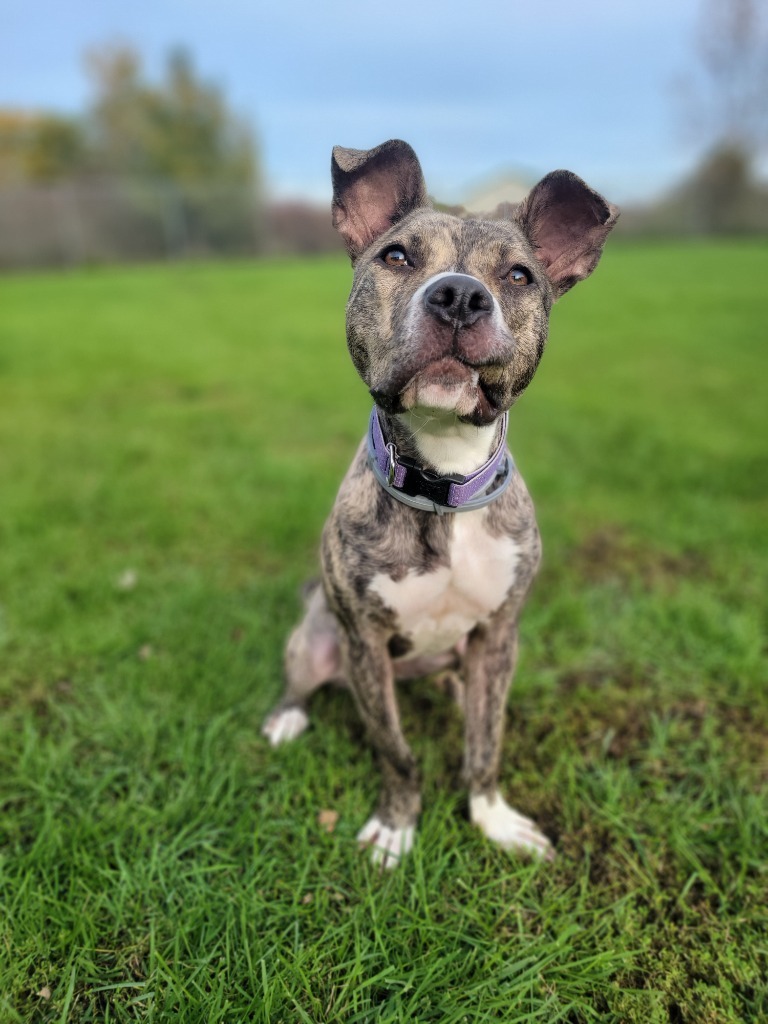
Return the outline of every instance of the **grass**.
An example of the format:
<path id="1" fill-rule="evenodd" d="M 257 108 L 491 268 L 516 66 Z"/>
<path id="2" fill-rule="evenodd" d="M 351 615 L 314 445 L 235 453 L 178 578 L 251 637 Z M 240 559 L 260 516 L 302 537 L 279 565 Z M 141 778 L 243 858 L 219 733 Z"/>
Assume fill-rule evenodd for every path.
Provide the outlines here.
<path id="1" fill-rule="evenodd" d="M 381 876 L 357 850 L 354 837 L 376 798 L 375 768 L 348 697 L 324 691 L 313 702 L 314 729 L 292 747 L 272 752 L 258 736 L 261 718 L 279 694 L 282 643 L 299 610 L 298 584 L 314 572 L 317 535 L 365 422 L 369 404 L 343 349 L 343 307 L 350 273 L 342 261 L 128 268 L 5 278 L 0 283 L 0 1013 L 2 1022 L 557 1022 L 757 1022 L 768 1018 L 766 591 L 765 347 L 767 247 L 735 244 L 610 246 L 596 277 L 565 298 L 553 317 L 551 344 L 536 380 L 512 415 L 512 447 L 538 505 L 546 563 L 523 619 L 521 664 L 511 700 L 503 773 L 506 796 L 548 830 L 560 853 L 552 867 L 519 863 L 491 847 L 468 824 L 459 778 L 461 722 L 450 702 L 423 682 L 403 689 L 402 712 L 425 772 L 425 809 L 415 850 L 403 868 Z M 324 809 L 340 815 L 331 833 L 317 821 Z"/>

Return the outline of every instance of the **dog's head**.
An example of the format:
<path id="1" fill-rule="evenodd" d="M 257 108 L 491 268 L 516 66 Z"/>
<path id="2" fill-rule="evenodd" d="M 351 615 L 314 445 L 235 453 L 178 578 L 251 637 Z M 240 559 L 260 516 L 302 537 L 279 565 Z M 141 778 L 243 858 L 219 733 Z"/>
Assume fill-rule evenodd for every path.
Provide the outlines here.
<path id="1" fill-rule="evenodd" d="M 356 272 L 347 310 L 347 339 L 353 362 L 377 403 L 390 414 L 416 409 L 453 412 L 464 422 L 487 425 L 511 405 L 529 383 L 537 367 L 546 339 L 549 314 L 553 301 L 596 268 L 606 236 L 618 218 L 618 211 L 570 171 L 555 171 L 544 178 L 506 220 L 461 219 L 432 209 L 418 160 L 408 143 L 394 139 L 368 151 L 334 148 L 332 161 L 333 221 L 344 240 Z"/>

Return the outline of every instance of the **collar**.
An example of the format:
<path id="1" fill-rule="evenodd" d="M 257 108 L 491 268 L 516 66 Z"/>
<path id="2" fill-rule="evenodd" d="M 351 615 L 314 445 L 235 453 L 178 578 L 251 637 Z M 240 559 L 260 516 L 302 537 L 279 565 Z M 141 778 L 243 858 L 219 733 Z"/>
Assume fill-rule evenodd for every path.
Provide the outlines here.
<path id="1" fill-rule="evenodd" d="M 416 508 L 441 514 L 479 509 L 497 499 L 507 488 L 514 474 L 514 462 L 506 446 L 508 413 L 503 414 L 501 439 L 495 452 L 478 470 L 466 477 L 456 474 L 442 476 L 426 471 L 411 460 L 399 457 L 394 443 L 385 441 L 377 409 L 374 404 L 371 414 L 367 439 L 369 463 L 379 484 L 397 500 Z M 499 474 L 503 478 L 492 487 Z"/>

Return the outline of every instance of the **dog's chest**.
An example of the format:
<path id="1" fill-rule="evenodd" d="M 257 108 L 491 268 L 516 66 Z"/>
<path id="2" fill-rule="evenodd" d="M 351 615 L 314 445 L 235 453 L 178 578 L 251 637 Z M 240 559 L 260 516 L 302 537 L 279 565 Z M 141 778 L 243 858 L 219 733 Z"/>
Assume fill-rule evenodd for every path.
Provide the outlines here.
<path id="1" fill-rule="evenodd" d="M 397 633 L 410 641 L 406 657 L 438 654 L 451 648 L 479 623 L 483 622 L 502 604 L 514 582 L 520 549 L 510 536 L 492 536 L 486 528 L 487 509 L 455 514 L 449 546 L 449 563 L 424 574 L 412 569 L 401 579 L 395 580 L 384 574 L 375 575 L 369 586 L 395 615 Z"/>

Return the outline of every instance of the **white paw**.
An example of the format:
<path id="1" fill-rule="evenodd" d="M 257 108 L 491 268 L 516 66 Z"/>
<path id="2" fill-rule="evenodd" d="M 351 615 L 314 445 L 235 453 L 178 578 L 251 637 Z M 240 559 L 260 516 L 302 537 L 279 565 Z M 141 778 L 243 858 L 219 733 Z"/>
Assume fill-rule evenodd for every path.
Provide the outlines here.
<path id="1" fill-rule="evenodd" d="M 359 832 L 357 838 L 360 844 L 371 848 L 371 856 L 374 864 L 380 865 L 385 868 L 391 868 L 398 864 L 400 857 L 408 853 L 413 845 L 415 830 L 414 826 L 408 826 L 404 828 L 390 828 L 384 824 L 374 815 Z"/>
<path id="2" fill-rule="evenodd" d="M 532 820 L 521 815 L 508 805 L 498 792 L 491 798 L 482 795 L 470 797 L 470 820 L 481 829 L 489 839 L 499 844 L 503 849 L 550 861 L 554 859 L 554 850 L 550 842 Z"/>
<path id="3" fill-rule="evenodd" d="M 309 719 L 305 711 L 299 707 L 291 707 L 275 711 L 265 722 L 261 731 L 264 736 L 268 738 L 273 747 L 294 739 L 304 732 L 309 723 Z"/>

